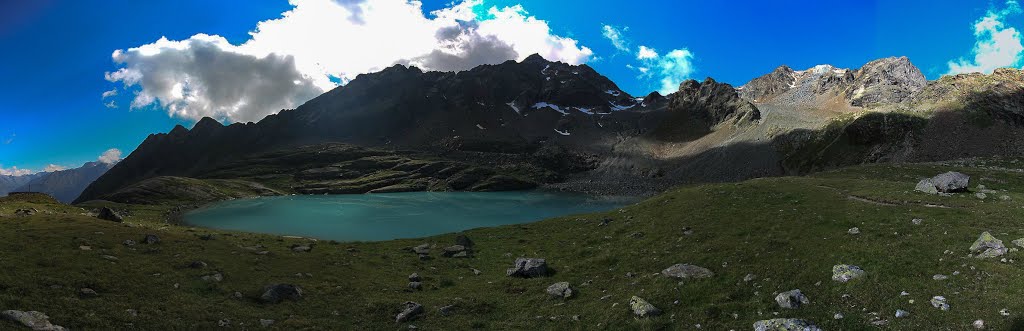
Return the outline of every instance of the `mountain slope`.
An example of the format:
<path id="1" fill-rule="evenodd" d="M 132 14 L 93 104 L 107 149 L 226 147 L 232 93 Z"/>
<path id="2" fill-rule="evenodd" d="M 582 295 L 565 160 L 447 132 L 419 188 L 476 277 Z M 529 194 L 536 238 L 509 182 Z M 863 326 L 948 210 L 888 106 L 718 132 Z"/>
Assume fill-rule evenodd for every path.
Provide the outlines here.
<path id="1" fill-rule="evenodd" d="M 0 196 L 4 196 L 11 192 L 16 191 L 20 187 L 32 180 L 44 174 L 42 173 L 38 173 L 34 174 L 17 176 L 4 175 L 0 175 Z"/>
<path id="2" fill-rule="evenodd" d="M 70 203 L 76 199 L 85 189 L 89 185 L 109 170 L 114 165 L 101 162 L 88 162 L 81 167 L 59 171 L 44 173 L 19 187 L 14 191 L 45 193 L 64 203 Z"/>

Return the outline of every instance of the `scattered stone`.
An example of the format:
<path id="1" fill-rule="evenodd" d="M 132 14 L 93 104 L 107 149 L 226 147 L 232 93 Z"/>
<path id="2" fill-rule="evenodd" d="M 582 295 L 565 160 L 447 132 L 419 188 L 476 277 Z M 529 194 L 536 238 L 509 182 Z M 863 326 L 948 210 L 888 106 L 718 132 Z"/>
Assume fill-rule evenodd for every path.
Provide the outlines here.
<path id="1" fill-rule="evenodd" d="M 527 278 L 548 276 L 548 267 L 545 259 L 539 258 L 517 258 L 514 263 L 514 266 L 506 270 L 507 276 Z"/>
<path id="2" fill-rule="evenodd" d="M 453 313 L 454 307 L 454 305 L 447 305 L 439 308 L 439 313 L 443 316 L 449 316 Z"/>
<path id="3" fill-rule="evenodd" d="M 422 283 L 418 281 L 410 281 L 408 285 L 409 288 L 415 290 L 421 290 L 422 288 Z"/>
<path id="4" fill-rule="evenodd" d="M 559 282 L 551 285 L 547 287 L 546 292 L 553 297 L 568 299 L 572 297 L 574 293 L 574 291 L 568 282 Z"/>
<path id="5" fill-rule="evenodd" d="M 756 280 L 756 275 L 748 273 L 748 274 L 745 275 L 743 279 L 744 282 L 750 282 Z"/>
<path id="6" fill-rule="evenodd" d="M 66 330 L 64 327 L 52 324 L 49 320 L 48 316 L 41 312 L 32 311 L 6 310 L 1 313 L 0 314 L 3 318 L 17 322 L 33 330 L 40 331 L 62 331 Z"/>
<path id="7" fill-rule="evenodd" d="M 98 293 L 94 290 L 90 288 L 83 288 L 79 290 L 79 295 L 84 298 L 90 298 L 97 297 Z"/>
<path id="8" fill-rule="evenodd" d="M 83 245 L 78 247 L 80 248 L 78 249 L 86 251 L 91 250 L 91 246 L 87 246 Z"/>
<path id="9" fill-rule="evenodd" d="M 978 239 L 974 242 L 970 248 L 970 251 L 977 254 L 975 258 L 989 258 L 1001 256 L 1007 252 L 1007 248 L 1003 245 L 1002 241 L 994 237 L 987 231 L 981 234 Z"/>
<path id="10" fill-rule="evenodd" d="M 201 280 L 208 282 L 219 282 L 223 281 L 224 277 L 221 273 L 217 272 L 217 273 L 201 276 Z"/>
<path id="11" fill-rule="evenodd" d="M 452 258 L 458 258 L 469 257 L 470 250 L 466 246 L 460 245 L 454 245 L 443 248 L 442 256 Z"/>
<path id="12" fill-rule="evenodd" d="M 853 227 L 848 230 L 848 234 L 853 235 L 857 235 L 861 233 L 859 228 L 857 227 Z"/>
<path id="13" fill-rule="evenodd" d="M 923 221 L 923 219 L 916 218 L 912 220 L 912 224 L 916 225 L 920 225 Z"/>
<path id="14" fill-rule="evenodd" d="M 160 240 L 158 236 L 151 234 L 147 234 L 142 241 L 145 244 L 156 244 L 160 242 Z"/>
<path id="15" fill-rule="evenodd" d="M 128 247 L 135 246 L 137 243 L 133 240 L 129 239 L 122 242 L 124 243 L 121 243 L 125 246 L 130 246 Z"/>
<path id="16" fill-rule="evenodd" d="M 895 315 L 896 318 L 902 318 L 910 315 L 910 312 L 901 309 L 897 309 L 899 310 L 896 310 Z"/>
<path id="17" fill-rule="evenodd" d="M 914 190 L 921 192 L 929 194 L 935 194 L 939 193 L 931 179 L 923 179 L 919 181 Z"/>
<path id="18" fill-rule="evenodd" d="M 404 308 L 396 317 L 396 322 L 401 323 L 409 321 L 414 319 L 424 312 L 424 307 L 418 303 L 409 301 L 403 304 Z"/>
<path id="19" fill-rule="evenodd" d="M 684 279 L 697 279 L 713 277 L 714 273 L 710 270 L 706 268 L 694 265 L 686 264 L 675 264 L 665 269 L 661 272 L 663 276 Z"/>
<path id="20" fill-rule="evenodd" d="M 832 317 L 836 320 L 839 320 L 844 318 L 844 315 L 841 313 L 837 313 Z"/>
<path id="21" fill-rule="evenodd" d="M 948 311 L 950 307 L 943 296 L 934 296 L 930 301 L 933 307 L 938 308 L 944 311 Z"/>
<path id="22" fill-rule="evenodd" d="M 614 220 L 610 218 L 605 218 L 600 221 L 599 226 L 606 226 L 612 222 Z"/>
<path id="23" fill-rule="evenodd" d="M 482 272 L 480 270 L 473 268 L 471 269 L 474 275 L 480 275 Z"/>
<path id="24" fill-rule="evenodd" d="M 292 251 L 298 253 L 309 252 L 312 250 L 312 246 L 310 245 L 295 244 L 290 247 Z"/>
<path id="25" fill-rule="evenodd" d="M 408 280 L 411 282 L 419 282 L 422 280 L 419 274 L 417 273 L 413 273 L 408 276 Z"/>
<path id="26" fill-rule="evenodd" d="M 636 316 L 641 317 L 656 316 L 661 314 L 661 311 L 645 300 L 637 296 L 632 296 L 629 303 L 631 308 L 633 312 Z"/>
<path id="27" fill-rule="evenodd" d="M 1021 239 L 1018 239 L 1011 241 L 1012 244 L 1020 248 L 1024 248 L 1024 238 L 1019 238 Z"/>
<path id="28" fill-rule="evenodd" d="M 937 274 L 933 276 L 933 279 L 939 281 L 948 279 L 949 277 L 945 275 L 939 274 Z"/>
<path id="29" fill-rule="evenodd" d="M 102 207 L 96 217 L 100 219 L 121 223 L 124 221 L 123 217 L 118 213 L 111 209 L 107 207 Z"/>
<path id="30" fill-rule="evenodd" d="M 977 329 L 982 330 L 980 329 L 985 329 L 985 324 L 983 320 L 979 319 L 977 320 L 975 320 L 972 324 L 975 329 Z"/>
<path id="31" fill-rule="evenodd" d="M 271 319 L 260 319 L 259 322 L 262 328 L 263 326 L 264 328 L 269 327 L 275 323 L 275 320 Z"/>
<path id="32" fill-rule="evenodd" d="M 469 238 L 467 236 L 459 234 L 455 239 L 455 244 L 458 245 L 468 248 L 472 248 L 474 246 L 474 242 Z"/>
<path id="33" fill-rule="evenodd" d="M 1004 308 L 1005 309 L 1001 309 L 999 312 L 1001 316 L 1008 316 L 1010 315 L 1010 311 L 1008 309 Z"/>
<path id="34" fill-rule="evenodd" d="M 975 197 L 981 200 L 983 200 L 987 198 L 987 194 L 983 192 L 979 192 L 975 194 Z"/>
<path id="35" fill-rule="evenodd" d="M 231 320 L 229 319 L 222 319 L 218 321 L 218 326 L 226 328 L 231 326 Z"/>
<path id="36" fill-rule="evenodd" d="M 31 216 L 37 213 L 39 211 L 34 208 L 31 208 L 27 209 L 17 209 L 14 213 L 15 216 L 20 216 L 24 217 Z"/>
<path id="37" fill-rule="evenodd" d="M 763 320 L 755 322 L 753 325 L 754 331 L 797 331 L 795 330 L 804 331 L 821 331 L 821 329 L 811 322 L 806 320 L 787 318 L 774 318 L 776 319 Z"/>
<path id="38" fill-rule="evenodd" d="M 805 296 L 802 293 L 799 289 L 789 291 L 780 293 L 775 297 L 776 302 L 778 303 L 779 307 L 787 309 L 795 309 L 799 308 L 804 304 L 809 304 L 809 299 Z"/>
<path id="39" fill-rule="evenodd" d="M 269 285 L 264 288 L 264 292 L 259 298 L 261 302 L 275 304 L 285 300 L 299 301 L 302 297 L 302 289 L 296 285 L 288 284 L 275 284 L 273 285 Z"/>
<path id="40" fill-rule="evenodd" d="M 684 227 L 683 230 L 683 234 L 687 236 L 689 236 L 693 234 L 695 232 L 689 227 Z"/>
<path id="41" fill-rule="evenodd" d="M 205 268 L 209 265 L 208 264 L 202 261 L 192 261 L 188 266 L 189 268 L 196 269 L 200 269 Z"/>
<path id="42" fill-rule="evenodd" d="M 412 251 L 417 254 L 424 255 L 429 254 L 430 252 L 430 244 L 426 243 L 419 245 L 412 248 Z"/>
<path id="43" fill-rule="evenodd" d="M 127 309 L 126 308 L 125 313 L 131 317 L 137 317 L 138 315 L 138 311 L 134 309 Z"/>
<path id="44" fill-rule="evenodd" d="M 866 272 L 858 266 L 843 264 L 833 266 L 833 273 L 832 280 L 844 283 L 856 278 L 862 277 Z"/>

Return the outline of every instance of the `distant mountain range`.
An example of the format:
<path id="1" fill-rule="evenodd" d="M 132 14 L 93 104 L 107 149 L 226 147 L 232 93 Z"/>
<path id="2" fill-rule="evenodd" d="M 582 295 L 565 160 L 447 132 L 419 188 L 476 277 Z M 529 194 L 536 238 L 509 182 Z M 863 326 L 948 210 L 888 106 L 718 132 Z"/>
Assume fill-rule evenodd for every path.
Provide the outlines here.
<path id="1" fill-rule="evenodd" d="M 463 72 L 426 72 L 399 64 L 374 74 L 365 74 L 294 109 L 281 111 L 258 122 L 225 126 L 210 118 L 201 119 L 191 130 L 178 126 L 168 133 L 151 135 L 129 156 L 87 188 L 78 201 L 103 198 L 133 184 L 163 176 L 236 180 L 240 169 L 273 163 L 261 154 L 324 143 L 344 143 L 395 151 L 415 151 L 425 158 L 463 162 L 514 175 L 529 169 L 529 179 L 551 188 L 614 194 L 648 194 L 682 183 L 740 180 L 755 177 L 805 173 L 838 166 L 875 162 L 925 161 L 978 156 L 1024 154 L 1024 73 L 1003 68 L 990 75 L 975 74 L 951 76 L 929 82 L 907 58 L 881 58 L 853 71 L 823 65 L 799 71 L 783 66 L 738 88 L 710 79 L 683 82 L 674 94 L 633 97 L 587 65 L 572 66 L 533 55 L 520 62 L 485 65 Z M 278 168 L 272 180 L 247 173 L 247 179 L 286 192 L 298 192 L 300 172 L 307 169 L 298 164 L 294 173 Z M 377 167 L 399 166 L 374 161 Z M 439 190 L 453 187 L 429 185 Z M 533 176 L 543 171 L 554 175 Z"/>
<path id="2" fill-rule="evenodd" d="M 110 169 L 114 165 L 101 162 L 88 162 L 81 167 L 72 169 L 50 172 L 42 172 L 34 174 L 19 176 L 0 176 L 0 196 L 6 195 L 11 192 L 34 192 L 45 193 L 64 203 L 70 203 L 76 199 L 86 187 Z"/>

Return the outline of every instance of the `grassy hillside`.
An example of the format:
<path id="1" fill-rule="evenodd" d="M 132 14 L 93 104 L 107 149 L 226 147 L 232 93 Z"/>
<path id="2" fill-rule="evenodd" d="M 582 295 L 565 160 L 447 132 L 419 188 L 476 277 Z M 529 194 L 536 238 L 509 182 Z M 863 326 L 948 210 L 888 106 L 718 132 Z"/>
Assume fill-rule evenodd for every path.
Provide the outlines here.
<path id="1" fill-rule="evenodd" d="M 968 249 L 982 231 L 989 231 L 1011 248 L 1010 241 L 1024 236 L 1024 166 L 1015 160 L 977 160 L 942 164 L 858 166 L 807 177 L 785 177 L 679 188 L 628 207 L 604 213 L 562 217 L 529 224 L 465 231 L 475 243 L 475 257 L 459 259 L 441 257 L 440 248 L 454 243 L 454 234 L 419 239 L 366 243 L 315 242 L 310 253 L 294 253 L 289 247 L 311 240 L 190 228 L 164 224 L 166 206 L 114 205 L 131 213 L 124 225 L 96 219 L 79 207 L 60 205 L 47 200 L 12 197 L 0 199 L 0 260 L 8 271 L 0 274 L 0 301 L 4 309 L 35 310 L 49 314 L 53 323 L 74 329 L 209 329 L 228 321 L 233 329 L 261 329 L 260 319 L 274 319 L 273 329 L 406 329 L 409 323 L 423 329 L 650 329 L 750 330 L 754 321 L 778 317 L 805 318 L 828 330 L 866 329 L 879 319 L 887 321 L 882 330 L 963 330 L 980 318 L 992 330 L 1024 329 L 1024 253 L 1015 251 L 1003 256 L 1008 260 L 968 258 Z M 980 183 L 992 191 L 982 200 L 972 192 L 946 197 L 912 192 L 918 179 L 953 169 L 972 175 L 972 191 Z M 544 257 L 556 273 L 544 278 L 523 279 L 504 276 L 516 257 Z M 266 305 L 256 301 L 264 286 L 276 283 L 298 284 L 305 292 L 301 301 Z M 660 270 L 677 263 L 697 264 L 714 271 L 715 277 L 681 282 L 659 275 Z M 773 301 L 776 293 L 800 288 L 811 302 L 798 309 L 782 309 Z M 831 281 L 831 268 L 837 264 L 859 265 L 867 274 L 846 284 Z M 630 296 L 639 295 L 664 312 L 658 317 L 634 318 L 629 307 Z M 394 322 L 405 300 L 425 305 L 425 314 L 410 323 Z M 560 280 L 570 282 L 578 295 L 567 300 L 549 298 L 544 288 Z M 425 243 L 437 244 L 430 260 L 421 260 L 406 248 Z M 122 245 L 126 239 L 141 241 L 145 234 L 156 234 L 163 240 L 157 244 Z M 407 276 L 415 271 L 423 277 L 423 290 L 409 290 Z M 928 300 L 937 295 L 947 297 L 950 311 L 933 308 Z M 224 276 L 221 282 L 205 281 L 200 277 L 218 272 Z M 16 209 L 36 208 L 33 216 L 14 216 Z M 97 291 L 96 297 L 80 296 L 81 287 Z M 205 269 L 187 268 L 192 261 L 205 261 Z M 894 318 L 897 308 L 911 312 L 908 317 Z M 859 236 L 846 233 L 852 226 L 861 229 Z M 12 322 L 0 322 L 0 329 L 15 326 Z M 932 280 L 935 274 L 950 276 L 945 280 Z M 451 304 L 447 317 L 438 310 Z"/>

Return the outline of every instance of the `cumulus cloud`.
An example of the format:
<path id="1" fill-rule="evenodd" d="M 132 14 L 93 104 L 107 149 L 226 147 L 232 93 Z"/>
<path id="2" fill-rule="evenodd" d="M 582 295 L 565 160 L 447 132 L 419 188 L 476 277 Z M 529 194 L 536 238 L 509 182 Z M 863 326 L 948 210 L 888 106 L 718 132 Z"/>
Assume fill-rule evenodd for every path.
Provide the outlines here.
<path id="1" fill-rule="evenodd" d="M 118 95 L 117 94 L 117 90 L 110 90 L 102 93 L 102 98 L 104 99 Z"/>
<path id="2" fill-rule="evenodd" d="M 628 31 L 628 27 L 620 29 L 610 25 L 602 25 L 602 35 L 611 42 L 614 47 L 620 51 L 627 52 L 629 51 L 629 45 L 628 41 L 624 35 L 624 31 Z"/>
<path id="3" fill-rule="evenodd" d="M 53 172 L 65 170 L 67 169 L 66 167 L 54 164 L 49 164 L 44 168 L 43 172 Z"/>
<path id="4" fill-rule="evenodd" d="M 0 175 L 7 176 L 19 176 L 28 175 L 34 173 L 33 171 L 26 169 L 19 169 L 18 167 L 14 166 L 10 168 L 4 168 L 0 164 Z"/>
<path id="5" fill-rule="evenodd" d="M 121 159 L 122 152 L 119 149 L 113 148 L 107 150 L 98 157 L 98 161 L 102 163 L 109 164 L 113 164 L 119 162 Z"/>
<path id="6" fill-rule="evenodd" d="M 667 94 L 677 91 L 679 84 L 685 80 L 690 78 L 694 71 L 693 61 L 693 55 L 688 49 L 675 49 L 663 56 L 656 59 L 657 69 L 661 77 L 660 81 L 661 85 L 659 92 L 663 94 Z"/>
<path id="7" fill-rule="evenodd" d="M 1005 22 L 1008 17 L 1019 14 L 1023 11 L 1016 0 L 1008 0 L 1002 10 L 989 10 L 986 15 L 977 21 L 974 26 L 974 34 L 977 40 L 972 50 L 973 59 L 962 58 L 947 62 L 949 69 L 948 74 L 954 74 L 976 72 L 991 73 L 994 69 L 1002 67 L 1019 66 L 1021 61 L 1024 50 L 1021 33 L 1015 28 L 1006 26 Z"/>
<path id="8" fill-rule="evenodd" d="M 647 47 L 641 45 L 638 50 L 636 55 L 637 59 L 642 60 L 647 60 L 659 58 L 659 54 L 652 48 Z"/>
<path id="9" fill-rule="evenodd" d="M 162 38 L 154 43 L 113 52 L 113 58 L 120 68 L 106 75 L 108 80 L 136 90 L 131 105 L 132 109 L 155 105 L 165 109 L 173 116 L 192 120 L 207 116 L 229 122 L 258 120 L 283 108 L 292 108 L 337 85 L 333 80 L 345 84 L 360 74 L 378 71 L 395 64 L 414 65 L 426 70 L 459 71 L 483 64 L 522 59 L 535 52 L 548 59 L 577 64 L 588 61 L 594 54 L 575 40 L 553 34 L 547 22 L 531 16 L 522 6 L 492 7 L 485 12 L 478 10 L 483 0 L 465 0 L 424 15 L 419 1 L 393 0 L 290 0 L 293 8 L 276 19 L 259 22 L 247 41 L 236 46 L 217 35 L 197 34 L 185 40 L 174 41 Z"/>

